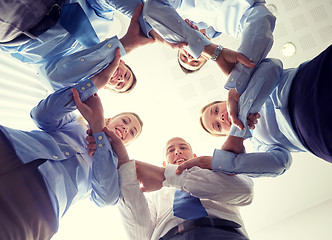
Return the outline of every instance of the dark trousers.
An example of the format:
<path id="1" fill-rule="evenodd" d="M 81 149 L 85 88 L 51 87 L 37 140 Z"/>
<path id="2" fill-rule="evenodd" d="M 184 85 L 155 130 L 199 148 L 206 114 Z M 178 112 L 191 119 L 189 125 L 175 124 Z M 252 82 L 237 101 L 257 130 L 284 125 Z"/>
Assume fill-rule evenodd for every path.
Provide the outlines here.
<path id="1" fill-rule="evenodd" d="M 182 233 L 174 236 L 169 240 L 247 240 L 249 239 L 245 237 L 238 233 L 217 228 L 207 227 L 202 227 L 200 228 L 196 228 Z"/>
<path id="2" fill-rule="evenodd" d="M 52 204 L 43 178 L 37 168 L 45 160 L 36 160 L 27 164 L 23 164 L 17 156 L 8 140 L 0 130 L 0 239 L 13 240 L 48 240 L 56 233 L 58 226 L 58 222 L 54 212 Z"/>
<path id="3" fill-rule="evenodd" d="M 332 163 L 332 126 L 331 122 L 332 116 L 332 45 L 299 70 L 294 79 L 291 88 L 289 96 L 288 107 L 293 126 L 302 143 L 315 155 L 327 161 Z"/>

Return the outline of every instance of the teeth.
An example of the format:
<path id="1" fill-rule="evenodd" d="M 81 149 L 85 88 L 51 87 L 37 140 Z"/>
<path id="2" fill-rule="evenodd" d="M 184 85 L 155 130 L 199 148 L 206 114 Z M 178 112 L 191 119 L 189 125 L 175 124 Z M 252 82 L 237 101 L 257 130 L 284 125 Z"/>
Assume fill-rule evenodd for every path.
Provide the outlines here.
<path id="1" fill-rule="evenodd" d="M 185 160 L 183 159 L 180 159 L 176 160 L 176 163 L 183 162 Z"/>
<path id="2" fill-rule="evenodd" d="M 119 129 L 115 129 L 115 133 L 122 139 L 123 139 L 123 136 L 120 130 Z"/>

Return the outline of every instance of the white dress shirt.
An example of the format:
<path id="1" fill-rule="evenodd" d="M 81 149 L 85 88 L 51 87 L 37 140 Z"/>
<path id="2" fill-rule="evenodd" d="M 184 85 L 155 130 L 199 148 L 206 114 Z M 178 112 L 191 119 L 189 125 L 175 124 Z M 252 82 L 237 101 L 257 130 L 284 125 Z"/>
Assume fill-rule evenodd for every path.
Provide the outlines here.
<path id="1" fill-rule="evenodd" d="M 245 236 L 247 235 L 238 207 L 250 204 L 253 197 L 253 183 L 251 179 L 244 175 L 237 175 L 231 176 L 196 167 L 190 169 L 185 171 L 180 175 L 176 175 L 177 165 L 167 165 L 164 175 L 166 179 L 163 183 L 164 187 L 160 190 L 150 193 L 143 194 L 140 188 L 137 180 L 135 162 L 131 161 L 122 165 L 119 170 L 121 191 L 120 199 L 118 204 L 129 239 L 146 240 L 156 240 L 163 236 L 172 228 L 183 222 L 184 220 L 173 215 L 173 200 L 176 189 L 182 189 L 189 192 L 194 196 L 199 197 L 209 216 L 230 220 L 240 224 L 239 232 Z"/>

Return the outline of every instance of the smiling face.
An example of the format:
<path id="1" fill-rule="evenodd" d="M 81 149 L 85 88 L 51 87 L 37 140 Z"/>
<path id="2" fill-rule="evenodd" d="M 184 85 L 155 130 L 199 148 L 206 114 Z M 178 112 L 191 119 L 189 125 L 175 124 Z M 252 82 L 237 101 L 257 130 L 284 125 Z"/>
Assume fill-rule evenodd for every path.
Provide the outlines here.
<path id="1" fill-rule="evenodd" d="M 166 158 L 168 163 L 178 165 L 185 161 L 186 161 L 194 157 L 191 147 L 184 139 L 176 137 L 169 140 L 166 145 Z"/>
<path id="2" fill-rule="evenodd" d="M 120 60 L 120 61 L 119 65 L 117 69 L 113 74 L 107 85 L 107 88 L 109 88 L 117 92 L 121 92 L 119 93 L 125 92 L 129 89 L 130 89 L 134 82 L 134 75 L 132 71 L 126 66 L 124 62 Z"/>
<path id="3" fill-rule="evenodd" d="M 126 146 L 139 136 L 142 130 L 142 124 L 140 120 L 134 115 L 130 113 L 122 113 L 106 121 L 106 126 L 115 133 L 118 137 L 122 139 L 123 142 Z"/>
<path id="4" fill-rule="evenodd" d="M 230 130 L 231 126 L 231 121 L 228 115 L 227 109 L 226 102 L 217 102 L 207 107 L 203 110 L 201 118 L 201 122 L 204 128 L 210 133 L 215 135 L 228 134 Z"/>
<path id="5" fill-rule="evenodd" d="M 188 52 L 183 49 L 180 49 L 178 52 L 178 59 L 179 63 L 181 66 L 189 71 L 196 71 L 200 69 L 206 62 L 207 60 L 203 57 L 201 56 L 197 59 L 196 59 L 189 54 Z"/>

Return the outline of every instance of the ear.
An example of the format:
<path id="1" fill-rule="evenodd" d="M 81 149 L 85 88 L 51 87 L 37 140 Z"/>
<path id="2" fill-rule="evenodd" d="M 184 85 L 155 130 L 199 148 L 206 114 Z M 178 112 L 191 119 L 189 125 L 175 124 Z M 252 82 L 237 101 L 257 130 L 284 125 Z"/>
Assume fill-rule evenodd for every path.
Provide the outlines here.
<path id="1" fill-rule="evenodd" d="M 197 157 L 197 155 L 195 154 L 193 154 L 196 159 Z"/>
<path id="2" fill-rule="evenodd" d="M 166 167 L 166 162 L 164 160 L 162 163 L 163 167 Z"/>

